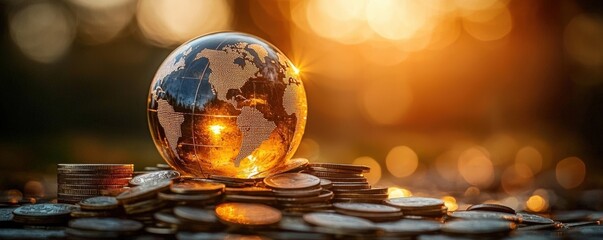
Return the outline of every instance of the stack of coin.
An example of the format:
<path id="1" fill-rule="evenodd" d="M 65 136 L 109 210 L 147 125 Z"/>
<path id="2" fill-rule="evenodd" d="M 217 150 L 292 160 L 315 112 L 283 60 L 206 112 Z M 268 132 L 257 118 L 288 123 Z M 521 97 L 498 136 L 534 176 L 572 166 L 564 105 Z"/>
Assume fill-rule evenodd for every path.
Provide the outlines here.
<path id="1" fill-rule="evenodd" d="M 117 195 L 126 188 L 132 177 L 133 169 L 133 164 L 57 164 L 58 198 L 58 202 L 65 203 L 76 203 L 86 198 L 103 195 Z"/>
<path id="2" fill-rule="evenodd" d="M 311 175 L 302 173 L 284 173 L 271 176 L 264 179 L 263 182 L 258 182 L 255 186 L 235 187 L 227 187 L 224 192 L 224 202 L 230 202 L 253 203 L 261 203 L 277 207 L 287 212 L 294 212 L 298 213 L 303 212 L 331 209 L 330 199 L 334 196 L 332 192 L 321 187 L 321 179 Z"/>
<path id="3" fill-rule="evenodd" d="M 104 217 L 116 217 L 122 215 L 122 209 L 118 203 L 117 199 L 115 197 L 107 196 L 98 196 L 96 197 L 88 198 L 81 201 L 77 204 L 80 206 L 80 210 L 75 210 L 71 212 L 71 217 L 76 218 Z"/>
<path id="4" fill-rule="evenodd" d="M 398 198 L 386 199 L 386 204 L 396 207 L 401 209 L 404 215 L 411 216 L 438 217 L 444 216 L 447 212 L 447 208 L 442 200 L 434 198 L 418 197 L 402 197 Z"/>
<path id="5" fill-rule="evenodd" d="M 331 209 L 332 205 L 330 204 L 333 194 L 330 190 L 322 189 L 321 184 L 321 179 L 313 175 L 302 173 L 285 173 L 275 175 L 265 178 L 263 182 L 265 186 L 272 190 L 273 195 L 276 199 L 277 205 L 283 209 L 283 211 L 291 213 L 300 213 L 323 210 L 327 209 Z"/>
<path id="6" fill-rule="evenodd" d="M 67 204 L 53 204 L 47 203 L 45 204 L 41 204 L 25 205 L 15 209 L 13 212 L 13 221 L 17 223 L 28 225 L 42 225 L 46 226 L 51 225 L 60 225 L 66 223 L 69 219 L 71 211 L 76 210 L 78 206 Z"/>
<path id="7" fill-rule="evenodd" d="M 172 183 L 170 179 L 162 181 L 153 182 L 128 189 L 115 198 L 122 204 L 125 211 L 129 218 L 137 220 L 149 225 L 155 224 L 154 223 L 153 213 L 167 206 L 168 202 L 162 200 L 157 196 L 161 192 L 169 190 Z"/>
<path id="8" fill-rule="evenodd" d="M 143 228 L 143 224 L 133 220 L 113 218 L 82 218 L 71 220 L 68 225 L 69 227 L 64 231 L 70 236 L 81 238 L 94 238 L 98 239 L 101 238 L 105 239 L 110 238 L 125 238 L 129 236 L 132 236 Z"/>
<path id="9" fill-rule="evenodd" d="M 348 164 L 324 163 L 311 163 L 304 172 L 329 181 L 331 182 L 331 189 L 334 193 L 333 202 L 354 202 L 377 203 L 382 203 L 387 197 L 387 188 L 372 188 L 363 175 L 363 173 L 371 172 L 369 166 Z"/>

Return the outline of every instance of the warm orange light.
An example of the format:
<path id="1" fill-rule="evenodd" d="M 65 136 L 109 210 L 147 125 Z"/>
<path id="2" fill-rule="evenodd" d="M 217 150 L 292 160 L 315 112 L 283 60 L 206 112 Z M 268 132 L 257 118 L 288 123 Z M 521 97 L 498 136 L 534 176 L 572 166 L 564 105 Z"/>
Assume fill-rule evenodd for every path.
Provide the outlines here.
<path id="1" fill-rule="evenodd" d="M 386 157 L 386 165 L 388 170 L 393 176 L 398 177 L 406 177 L 412 175 L 418 167 L 418 157 L 416 153 L 410 148 L 406 146 L 398 146 L 391 149 Z"/>
<path id="2" fill-rule="evenodd" d="M 291 64 L 291 67 L 295 74 L 295 75 L 299 75 L 300 71 L 300 69 L 295 66 L 296 65 Z"/>
<path id="3" fill-rule="evenodd" d="M 529 198 L 526 202 L 526 206 L 528 210 L 535 212 L 541 212 L 547 209 L 548 208 L 548 204 L 546 200 L 542 196 L 538 195 L 534 195 L 530 197 Z"/>
<path id="4" fill-rule="evenodd" d="M 365 165 L 371 168 L 370 173 L 366 173 L 363 175 L 367 178 L 367 182 L 372 185 L 376 184 L 381 178 L 381 167 L 379 163 L 374 159 L 370 157 L 366 156 L 362 157 L 360 157 L 354 160 L 353 164 L 361 165 Z"/>
<path id="5" fill-rule="evenodd" d="M 464 179 L 470 184 L 477 186 L 481 186 L 486 187 L 490 185 L 494 179 L 494 170 L 493 165 L 487 153 L 484 149 L 480 149 L 479 147 L 474 147 L 467 150 L 459 157 L 458 164 L 458 168 L 459 172 Z"/>
<path id="6" fill-rule="evenodd" d="M 215 135 L 220 135 L 225 128 L 225 126 L 218 124 L 213 125 L 209 126 L 210 131 Z"/>
<path id="7" fill-rule="evenodd" d="M 389 187 L 388 190 L 388 198 L 395 198 L 404 197 L 408 197 L 412 196 L 412 192 L 408 190 L 403 188 L 393 187 Z"/>
<path id="8" fill-rule="evenodd" d="M 556 178 L 559 184 L 563 187 L 567 189 L 578 187 L 584 180 L 586 172 L 586 167 L 584 163 L 580 158 L 576 157 L 569 157 L 562 160 L 557 164 L 556 169 Z"/>
<path id="9" fill-rule="evenodd" d="M 446 196 L 442 197 L 442 201 L 443 200 L 445 205 L 448 209 L 448 211 L 456 211 L 458 209 L 458 205 L 455 198 L 451 196 Z"/>

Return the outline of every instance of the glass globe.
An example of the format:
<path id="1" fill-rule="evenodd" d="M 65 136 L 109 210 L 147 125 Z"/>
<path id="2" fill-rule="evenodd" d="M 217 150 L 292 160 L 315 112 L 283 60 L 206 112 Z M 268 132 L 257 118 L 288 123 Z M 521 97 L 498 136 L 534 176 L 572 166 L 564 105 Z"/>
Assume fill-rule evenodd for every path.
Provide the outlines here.
<path id="1" fill-rule="evenodd" d="M 221 32 L 198 37 L 185 43 L 173 51 L 162 63 L 153 79 L 150 88 L 147 107 L 149 127 L 156 147 L 168 164 L 186 176 L 207 177 L 214 175 L 243 178 L 265 177 L 284 167 L 291 158 L 300 143 L 306 123 L 307 107 L 305 91 L 297 69 L 283 53 L 267 42 L 255 36 L 233 32 Z"/>

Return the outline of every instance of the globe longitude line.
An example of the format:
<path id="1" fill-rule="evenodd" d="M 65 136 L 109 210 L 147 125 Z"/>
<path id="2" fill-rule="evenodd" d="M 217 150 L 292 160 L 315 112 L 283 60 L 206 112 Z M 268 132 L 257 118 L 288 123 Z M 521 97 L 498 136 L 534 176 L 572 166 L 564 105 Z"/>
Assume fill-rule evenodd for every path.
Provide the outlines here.
<path id="1" fill-rule="evenodd" d="M 204 78 L 206 71 L 210 64 L 209 60 L 200 76 L 200 79 L 195 93 L 195 97 L 193 102 L 193 106 L 192 113 L 193 119 L 191 122 L 191 133 L 193 145 L 195 145 L 194 124 L 195 123 L 194 119 L 194 115 L 196 108 L 196 103 L 202 79 Z M 218 50 L 222 44 L 228 40 L 229 40 L 229 38 L 225 38 L 222 42 L 220 42 L 214 50 Z M 197 161 L 199 168 L 199 169 L 204 176 L 205 176 L 202 165 L 199 161 Z M 195 157 L 198 157 L 198 155 L 196 147 L 192 147 L 195 153 Z"/>

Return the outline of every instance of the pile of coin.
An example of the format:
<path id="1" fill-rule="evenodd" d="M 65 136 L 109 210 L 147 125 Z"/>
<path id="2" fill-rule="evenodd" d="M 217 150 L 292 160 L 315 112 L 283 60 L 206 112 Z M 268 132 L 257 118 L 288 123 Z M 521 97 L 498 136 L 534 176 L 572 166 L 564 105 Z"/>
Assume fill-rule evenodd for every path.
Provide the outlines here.
<path id="1" fill-rule="evenodd" d="M 370 172 L 369 166 L 349 164 L 323 163 L 310 163 L 307 169 L 302 172 L 307 173 L 331 182 L 331 189 L 334 193 L 333 202 L 354 202 L 377 203 L 382 203 L 387 197 L 387 188 L 373 188 L 362 174 Z"/>
<path id="2" fill-rule="evenodd" d="M 298 160 L 295 166 L 285 166 L 289 172 L 253 179 L 241 179 L 222 176 L 212 176 L 207 179 L 181 177 L 179 173 L 170 169 L 155 169 L 127 180 L 131 186 L 115 197 L 107 196 L 96 196 L 83 199 L 77 205 L 61 204 L 43 204 L 27 205 L 0 212 L 0 227 L 8 228 L 19 236 L 66 236 L 80 238 L 128 238 L 141 235 L 153 238 L 158 236 L 182 239 L 227 239 L 232 238 L 269 239 L 397 239 L 401 238 L 424 239 L 441 239 L 508 238 L 531 239 L 539 237 L 552 238 L 586 239 L 603 237 L 603 226 L 599 226 L 603 214 L 586 211 L 557 212 L 551 215 L 553 219 L 544 216 L 521 212 L 517 213 L 511 208 L 496 204 L 475 204 L 462 211 L 449 212 L 441 199 L 426 197 L 410 197 L 383 199 L 386 189 L 372 188 L 361 175 L 371 170 L 364 166 L 325 163 L 307 164 Z M 56 232 L 18 232 L 20 225 L 35 225 L 36 231 L 47 226 L 68 226 Z M 74 166 L 63 166 L 61 172 L 87 172 L 70 169 Z M 0 238 L 10 237 L 0 231 Z"/>
<path id="3" fill-rule="evenodd" d="M 128 187 L 128 184 L 132 177 L 133 171 L 133 164 L 57 164 L 57 170 L 58 192 L 58 202 L 74 204 L 86 198 L 104 195 L 116 195 Z"/>

